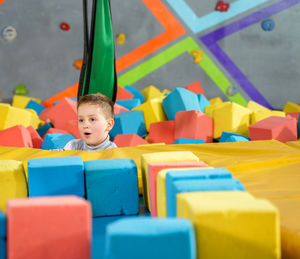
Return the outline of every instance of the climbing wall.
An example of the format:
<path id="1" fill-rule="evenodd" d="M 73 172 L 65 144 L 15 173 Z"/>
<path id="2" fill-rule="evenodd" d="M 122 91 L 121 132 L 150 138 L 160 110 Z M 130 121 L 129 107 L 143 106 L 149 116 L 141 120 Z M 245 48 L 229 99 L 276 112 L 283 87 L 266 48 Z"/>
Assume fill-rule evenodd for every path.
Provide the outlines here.
<path id="1" fill-rule="evenodd" d="M 200 82 L 208 97 L 220 96 L 224 100 L 229 100 L 244 104 L 251 99 L 273 109 L 282 109 L 288 100 L 299 104 L 299 70 L 300 62 L 299 39 L 300 35 L 298 31 L 300 6 L 300 0 L 227 0 L 223 1 L 185 0 L 111 0 L 111 4 L 116 47 L 118 82 L 121 86 L 131 85 L 138 89 L 153 85 L 161 89 L 172 89 L 185 86 L 196 81 Z M 81 0 L 48 1 L 44 0 L 29 0 L 25 1 L 9 0 L 2 1 L 0 3 L 0 28 L 1 32 L 0 47 L 0 91 L 4 100 L 10 100 L 17 85 L 24 85 L 28 91 L 28 95 L 43 99 L 47 99 L 78 81 L 80 72 L 74 65 L 75 60 L 82 58 L 83 41 Z"/>

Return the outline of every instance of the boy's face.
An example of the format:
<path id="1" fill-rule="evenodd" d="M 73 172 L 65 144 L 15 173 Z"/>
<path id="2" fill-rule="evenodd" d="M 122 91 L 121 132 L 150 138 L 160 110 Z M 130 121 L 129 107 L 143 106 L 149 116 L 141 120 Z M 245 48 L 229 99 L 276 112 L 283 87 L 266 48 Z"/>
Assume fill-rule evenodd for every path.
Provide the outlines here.
<path id="1" fill-rule="evenodd" d="M 86 103 L 82 104 L 78 107 L 78 127 L 81 138 L 83 139 L 85 143 L 91 146 L 96 146 L 102 143 L 107 137 L 109 132 L 112 128 L 114 124 L 114 119 L 106 119 L 101 109 L 98 105 Z"/>

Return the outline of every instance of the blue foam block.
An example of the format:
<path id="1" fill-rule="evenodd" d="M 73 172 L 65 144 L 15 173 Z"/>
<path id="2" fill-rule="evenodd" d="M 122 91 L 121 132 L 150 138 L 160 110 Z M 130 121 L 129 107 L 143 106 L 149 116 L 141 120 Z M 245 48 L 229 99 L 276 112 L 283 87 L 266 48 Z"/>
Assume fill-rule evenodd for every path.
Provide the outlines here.
<path id="1" fill-rule="evenodd" d="M 6 238 L 6 218 L 4 214 L 0 211 L 0 240 Z"/>
<path id="2" fill-rule="evenodd" d="M 132 134 L 134 133 L 144 138 L 147 134 L 143 113 L 143 111 L 129 111 L 125 112 L 119 113 L 114 116 L 115 123 L 113 128 L 109 133 L 112 140 L 114 139 L 116 135 L 121 134 Z"/>
<path id="3" fill-rule="evenodd" d="M 299 115 L 297 126 L 297 138 L 300 138 L 300 112 Z"/>
<path id="4" fill-rule="evenodd" d="M 73 156 L 71 157 L 54 157 L 34 159 L 28 160 L 28 184 L 29 196 L 44 196 L 67 195 L 76 195 L 80 197 L 85 197 L 84 174 L 84 166 L 81 157 L 77 156 Z"/>
<path id="5" fill-rule="evenodd" d="M 245 189 L 241 183 L 237 180 L 231 178 L 225 179 L 227 178 L 221 179 L 212 179 L 202 178 L 201 180 L 199 176 L 199 179 L 184 179 L 180 180 L 178 179 L 174 181 L 169 181 L 168 186 L 166 183 L 166 194 L 167 216 L 170 217 L 176 217 L 177 213 L 177 209 L 176 196 L 179 193 L 187 192 L 208 191 L 244 191 Z"/>
<path id="6" fill-rule="evenodd" d="M 2 239 L 0 239 L 0 259 L 4 259 L 8 258 L 6 256 L 6 240 Z"/>
<path id="7" fill-rule="evenodd" d="M 43 137 L 48 130 L 49 128 L 53 128 L 52 124 L 51 123 L 47 123 L 37 129 L 38 134 L 41 136 L 42 139 Z"/>
<path id="8" fill-rule="evenodd" d="M 177 139 L 172 143 L 175 144 L 197 144 L 206 143 L 202 140 L 198 139 L 196 139 L 180 138 L 178 139 Z"/>
<path id="9" fill-rule="evenodd" d="M 210 103 L 207 98 L 203 95 L 201 94 L 197 94 L 198 99 L 200 107 L 200 109 L 204 114 L 205 110 L 205 107 L 210 105 Z"/>
<path id="10" fill-rule="evenodd" d="M 117 100 L 116 103 L 130 110 L 140 105 L 141 105 L 141 103 L 140 99 L 134 98 L 133 99 L 123 100 Z"/>
<path id="11" fill-rule="evenodd" d="M 25 108 L 27 109 L 31 109 L 35 110 L 38 115 L 40 115 L 40 113 L 47 107 L 45 107 L 42 105 L 33 100 L 30 100 L 26 106 Z"/>
<path id="12" fill-rule="evenodd" d="M 137 167 L 133 160 L 127 159 L 102 159 L 100 160 L 95 160 L 84 162 L 86 183 L 86 187 L 87 199 L 91 202 L 93 214 L 93 216 L 124 215 L 138 214 L 139 205 L 138 188 L 137 171 Z"/>
<path id="13" fill-rule="evenodd" d="M 48 133 L 42 143 L 41 148 L 42 149 L 46 150 L 57 149 L 63 149 L 64 147 L 70 140 L 75 139 L 75 137 L 71 134 L 51 133 L 53 134 Z"/>
<path id="14" fill-rule="evenodd" d="M 170 93 L 169 93 L 162 103 L 164 110 L 167 116 L 168 120 L 175 120 L 175 116 L 178 111 L 199 110 L 201 111 L 199 103 L 197 94 L 183 88 L 176 88 Z"/>
<path id="15" fill-rule="evenodd" d="M 141 103 L 143 103 L 145 99 L 143 95 L 144 94 L 142 94 L 137 90 L 133 87 L 128 85 L 124 87 L 125 89 L 134 95 L 134 98 L 139 99 Z"/>
<path id="16" fill-rule="evenodd" d="M 222 132 L 222 134 L 219 140 L 219 142 L 244 142 L 249 141 L 251 140 L 247 137 L 240 134 L 228 132 Z"/>
<path id="17" fill-rule="evenodd" d="M 176 259 L 192 259 L 196 258 L 196 253 L 195 236 L 193 228 L 189 220 L 183 219 L 169 219 L 141 218 L 133 218 L 123 219 L 110 224 L 107 226 L 106 235 L 106 240 L 105 259 L 112 259 L 123 258 L 138 259 L 142 258 L 161 259 L 169 258 Z"/>

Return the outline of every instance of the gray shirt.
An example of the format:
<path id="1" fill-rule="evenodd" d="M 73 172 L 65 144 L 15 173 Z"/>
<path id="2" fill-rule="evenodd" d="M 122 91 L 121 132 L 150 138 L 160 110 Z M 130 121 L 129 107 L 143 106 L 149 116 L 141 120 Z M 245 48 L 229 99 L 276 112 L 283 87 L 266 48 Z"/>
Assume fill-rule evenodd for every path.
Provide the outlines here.
<path id="1" fill-rule="evenodd" d="M 114 143 L 109 140 L 109 135 L 104 142 L 97 146 L 90 146 L 85 143 L 82 139 L 74 139 L 70 141 L 65 145 L 64 150 L 79 150 L 92 152 L 101 151 L 107 149 L 115 148 L 117 147 Z"/>

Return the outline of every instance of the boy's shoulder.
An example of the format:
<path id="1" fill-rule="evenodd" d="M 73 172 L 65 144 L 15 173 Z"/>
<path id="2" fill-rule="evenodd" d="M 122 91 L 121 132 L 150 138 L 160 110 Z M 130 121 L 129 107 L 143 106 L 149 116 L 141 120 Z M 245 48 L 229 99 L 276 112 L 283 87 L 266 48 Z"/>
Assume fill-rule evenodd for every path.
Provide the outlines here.
<path id="1" fill-rule="evenodd" d="M 83 150 L 84 146 L 84 141 L 81 139 L 75 139 L 71 140 L 65 145 L 64 150 Z"/>

